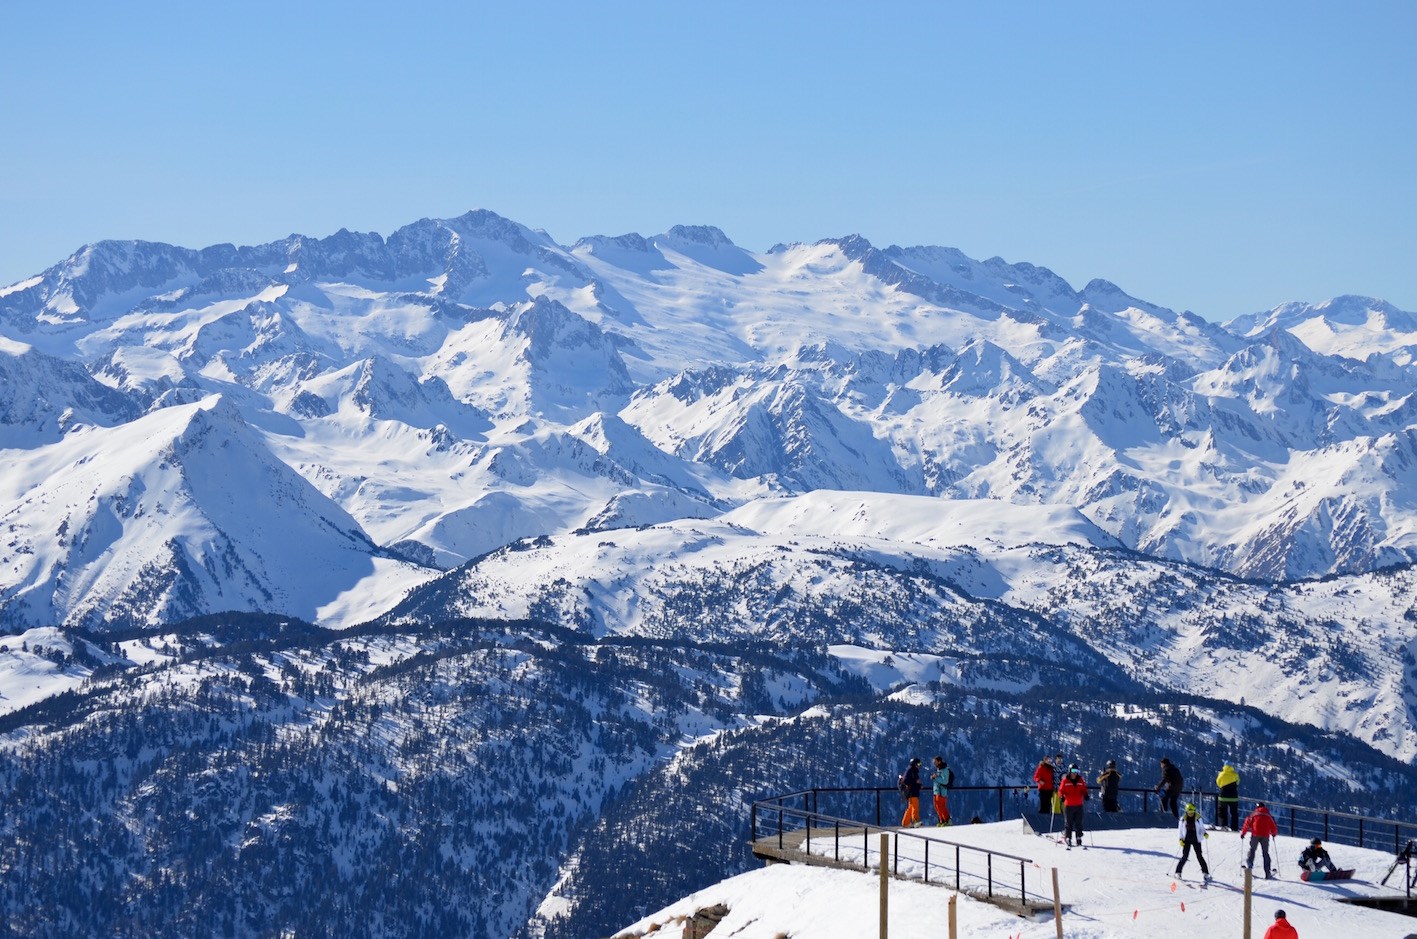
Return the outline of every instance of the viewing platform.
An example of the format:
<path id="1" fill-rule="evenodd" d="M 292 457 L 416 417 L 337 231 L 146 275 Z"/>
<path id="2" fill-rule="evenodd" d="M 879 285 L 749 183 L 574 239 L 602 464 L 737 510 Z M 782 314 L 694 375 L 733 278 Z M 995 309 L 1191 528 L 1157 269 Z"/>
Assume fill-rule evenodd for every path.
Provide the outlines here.
<path id="1" fill-rule="evenodd" d="M 1068 889 L 1055 894 L 1058 872 L 1084 872 L 1129 855 L 1121 881 L 1138 880 L 1137 895 L 1147 895 L 1141 885 L 1182 896 L 1181 891 L 1200 890 L 1191 903 L 1246 891 L 1238 832 L 1212 827 L 1206 846 L 1214 881 L 1202 881 L 1199 863 L 1189 862 L 1189 877 L 1176 878 L 1175 818 L 1147 791 L 1127 790 L 1118 813 L 1104 813 L 1093 799 L 1084 815 L 1084 845 L 1069 849 L 1061 842 L 1062 816 L 1037 812 L 1037 794 L 1022 787 L 964 787 L 951 791 L 952 825 L 901 828 L 888 817 L 902 811 L 902 800 L 893 787 L 815 788 L 753 802 L 750 844 L 754 856 L 770 864 L 782 863 L 867 872 L 886 870 L 889 878 L 943 887 L 1026 918 L 1067 912 L 1075 905 Z M 1400 858 L 1404 846 L 1417 837 L 1416 824 L 1269 801 L 1281 833 L 1272 848 L 1272 862 L 1285 890 L 1301 887 L 1301 898 L 1416 916 L 1417 857 Z M 1365 867 L 1355 880 L 1308 884 L 1299 880 L 1295 857 L 1313 836 L 1323 839 L 1343 865 Z M 1256 871 L 1250 888 L 1257 902 L 1276 901 L 1276 882 Z M 1394 935 L 1417 933 L 1417 922 L 1396 921 Z M 1214 801 L 1199 793 L 1192 797 L 1199 805 Z M 1246 799 L 1241 806 L 1242 818 L 1255 804 Z M 926 798 L 922 798 L 922 814 L 932 819 Z M 1069 889 L 1071 873 L 1062 878 Z"/>

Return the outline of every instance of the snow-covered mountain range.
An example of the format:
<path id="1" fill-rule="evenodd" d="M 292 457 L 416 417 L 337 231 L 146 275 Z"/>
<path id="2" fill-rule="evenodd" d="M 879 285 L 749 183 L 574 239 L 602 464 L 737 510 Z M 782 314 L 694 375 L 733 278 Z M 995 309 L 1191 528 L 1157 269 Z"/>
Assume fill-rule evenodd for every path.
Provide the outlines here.
<path id="1" fill-rule="evenodd" d="M 1417 317 L 1362 297 L 1283 306 L 1221 326 L 1136 299 L 1103 280 L 1076 290 L 1049 270 L 932 247 L 878 249 L 857 236 L 748 252 L 711 226 L 558 243 L 546 234 L 482 210 L 397 230 L 195 250 L 138 242 L 100 242 L 0 294 L 0 781 L 21 799 L 0 841 L 16 909 L 38 888 L 47 899 L 33 929 L 114 928 L 101 901 L 110 892 L 179 932 L 193 910 L 218 908 L 238 935 L 313 922 L 363 924 L 397 870 L 411 873 L 373 932 L 395 936 L 432 928 L 430 897 L 470 890 L 444 931 L 559 938 L 614 928 L 634 903 L 669 900 L 697 874 L 662 858 L 683 830 L 657 821 L 664 786 L 693 786 L 707 812 L 694 837 L 727 873 L 744 791 L 811 784 L 802 767 L 854 784 L 886 763 L 909 727 L 947 726 L 984 781 L 1021 777 L 1040 739 L 1101 757 L 1131 753 L 1136 774 L 1167 752 L 1204 766 L 1241 748 L 1277 787 L 1316 775 L 1308 790 L 1375 810 L 1410 780 L 1417 749 L 1417 365 Z M 511 830 L 542 833 L 494 905 L 466 875 Z M 623 862 L 617 824 L 649 826 L 636 842 L 650 891 L 605 908 L 591 880 Z M 264 879 L 273 862 L 325 886 L 292 899 Z M 543 766 L 541 801 L 516 798 L 520 765 Z M 133 871 L 183 871 L 176 891 L 131 885 Z M 1121 721 L 1115 703 L 1141 700 L 1147 708 Z M 803 762 L 761 767 L 764 751 Z M 64 842 L 62 863 L 34 846 Z"/>
<path id="2" fill-rule="evenodd" d="M 354 233 L 194 250 L 141 242 L 97 242 L 31 279 L 0 290 L 0 516 L 8 547 L 0 571 L 0 611 L 12 625 L 147 623 L 218 609 L 278 609 L 352 623 L 426 577 L 524 537 L 716 516 L 762 497 L 841 489 L 1075 509 L 1092 524 L 1096 542 L 1274 581 L 1373 570 L 1417 558 L 1413 374 L 1408 362 L 1417 319 L 1380 302 L 1350 297 L 1238 319 L 1229 329 L 1135 299 L 1104 280 L 1076 290 L 1047 269 L 931 247 L 878 249 L 856 236 L 747 252 L 715 228 L 678 226 L 659 236 L 586 237 L 570 245 L 484 210 L 448 220 L 420 220 L 389 235 Z M 320 576 L 292 569 L 282 549 L 316 561 Z"/>

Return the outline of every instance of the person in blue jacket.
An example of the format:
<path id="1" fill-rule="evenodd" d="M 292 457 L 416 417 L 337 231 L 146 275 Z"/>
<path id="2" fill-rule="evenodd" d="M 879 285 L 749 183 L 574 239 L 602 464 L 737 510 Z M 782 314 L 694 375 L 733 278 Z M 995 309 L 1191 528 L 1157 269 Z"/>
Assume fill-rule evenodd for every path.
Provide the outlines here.
<path id="1" fill-rule="evenodd" d="M 953 774 L 943 756 L 936 755 L 933 759 L 934 768 L 930 776 L 932 783 L 934 809 L 937 816 L 937 826 L 945 826 L 951 824 L 951 820 L 948 802 L 948 793 L 953 781 Z"/>

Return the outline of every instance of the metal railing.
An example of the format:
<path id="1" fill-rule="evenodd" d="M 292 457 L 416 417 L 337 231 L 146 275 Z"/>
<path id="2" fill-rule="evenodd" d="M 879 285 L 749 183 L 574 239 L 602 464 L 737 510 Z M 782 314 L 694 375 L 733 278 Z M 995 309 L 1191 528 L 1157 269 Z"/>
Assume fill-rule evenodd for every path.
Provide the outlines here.
<path id="1" fill-rule="evenodd" d="M 779 852 L 790 848 L 845 866 L 877 871 L 885 864 L 893 877 L 945 885 L 994 901 L 1017 899 L 1022 908 L 1030 898 L 1049 903 L 1041 890 L 1028 890 L 1027 872 L 1035 863 L 1029 858 L 955 842 L 919 832 L 821 812 L 816 808 L 823 794 L 850 793 L 876 793 L 878 789 L 863 787 L 834 789 L 812 789 L 759 800 L 751 804 L 751 834 L 753 843 L 775 841 Z M 880 834 L 890 835 L 890 855 L 883 856 L 878 842 Z"/>
<path id="2" fill-rule="evenodd" d="M 900 830 L 891 818 L 903 808 L 896 787 L 876 786 L 868 787 L 816 787 L 752 802 L 751 833 L 756 843 L 764 831 L 777 837 L 781 848 L 785 843 L 785 834 L 805 829 L 804 849 L 810 851 L 813 841 L 830 836 L 833 860 L 842 861 L 840 845 L 844 831 L 865 833 L 859 866 L 870 868 L 870 855 L 869 834 L 884 832 L 928 843 L 916 860 L 923 868 L 921 879 L 930 882 L 931 867 L 940 868 L 939 851 L 955 848 L 954 872 L 957 887 L 970 875 L 981 879 L 987 896 L 993 897 L 997 883 L 993 858 L 1020 864 L 1019 895 L 1023 901 L 1029 897 L 1024 877 L 1029 860 Z M 1417 839 L 1417 823 L 1263 799 L 1282 834 L 1307 839 L 1317 837 L 1328 843 L 1400 853 L 1408 842 Z M 952 786 L 949 795 L 950 814 L 954 823 L 1006 820 L 1039 813 L 1037 789 L 1026 785 Z M 1119 790 L 1120 811 L 1160 812 L 1161 799 L 1153 789 L 1129 787 Z M 1190 790 L 1179 800 L 1183 807 L 1188 801 L 1204 807 L 1207 819 L 1219 818 L 1219 793 L 1214 791 Z M 981 871 L 967 874 L 960 862 L 970 852 L 985 856 Z M 1244 819 L 1260 800 L 1243 797 L 1239 802 L 1239 818 Z M 928 793 L 922 793 L 922 812 L 928 811 Z M 936 859 L 929 858 L 930 843 L 935 846 Z"/>

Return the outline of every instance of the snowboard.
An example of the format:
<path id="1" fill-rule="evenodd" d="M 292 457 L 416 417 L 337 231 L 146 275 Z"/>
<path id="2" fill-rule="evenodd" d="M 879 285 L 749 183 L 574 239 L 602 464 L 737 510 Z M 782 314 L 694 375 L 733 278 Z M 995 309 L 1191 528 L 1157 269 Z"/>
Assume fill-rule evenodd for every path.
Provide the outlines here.
<path id="1" fill-rule="evenodd" d="M 1301 880 L 1308 882 L 1320 882 L 1330 880 L 1340 880 L 1351 879 L 1355 873 L 1354 869 L 1328 871 L 1320 869 L 1316 871 L 1303 871 L 1300 875 Z"/>

